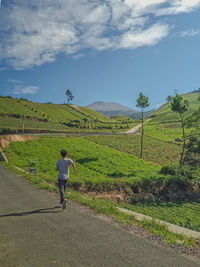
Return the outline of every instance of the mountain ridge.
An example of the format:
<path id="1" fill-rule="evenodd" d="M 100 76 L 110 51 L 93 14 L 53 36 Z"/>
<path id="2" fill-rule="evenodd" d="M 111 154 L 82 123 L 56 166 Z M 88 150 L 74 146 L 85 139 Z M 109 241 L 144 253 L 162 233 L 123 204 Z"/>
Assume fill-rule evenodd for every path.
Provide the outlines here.
<path id="1" fill-rule="evenodd" d="M 121 115 L 130 117 L 134 119 L 140 119 L 141 117 L 141 112 L 137 110 L 133 109 L 119 103 L 115 102 L 96 101 L 92 103 L 86 106 L 86 107 L 103 114 L 106 116 L 110 117 L 118 115 Z M 151 110 L 149 111 L 145 111 L 144 114 L 145 117 L 149 117 L 154 111 L 155 110 Z"/>

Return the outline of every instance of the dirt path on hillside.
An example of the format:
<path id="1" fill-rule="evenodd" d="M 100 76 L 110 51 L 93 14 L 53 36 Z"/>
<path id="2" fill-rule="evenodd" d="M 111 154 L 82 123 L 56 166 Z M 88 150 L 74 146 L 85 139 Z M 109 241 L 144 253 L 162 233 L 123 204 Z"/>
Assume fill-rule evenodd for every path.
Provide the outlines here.
<path id="1" fill-rule="evenodd" d="M 138 134 L 140 131 L 141 126 L 142 128 L 142 123 L 139 124 L 125 132 L 125 133 L 130 134 Z M 144 124 L 148 121 L 152 119 L 147 119 L 144 123 Z"/>
<path id="2" fill-rule="evenodd" d="M 140 132 L 140 128 L 142 127 L 142 123 L 140 124 L 139 124 L 125 132 L 125 133 L 130 134 L 136 134 Z"/>
<path id="3" fill-rule="evenodd" d="M 188 259 L 177 254 L 173 251 L 155 244 L 135 234 L 124 230 L 110 223 L 81 209 L 68 205 L 64 212 L 58 205 L 58 199 L 51 194 L 41 190 L 25 181 L 23 177 L 17 176 L 9 171 L 4 166 L 0 165 L 0 228 L 0 266 L 29 266 L 27 267 L 36 266 L 102 266 L 146 266 L 150 267 L 159 266 L 165 267 L 172 266 L 193 267 L 198 265 Z"/>

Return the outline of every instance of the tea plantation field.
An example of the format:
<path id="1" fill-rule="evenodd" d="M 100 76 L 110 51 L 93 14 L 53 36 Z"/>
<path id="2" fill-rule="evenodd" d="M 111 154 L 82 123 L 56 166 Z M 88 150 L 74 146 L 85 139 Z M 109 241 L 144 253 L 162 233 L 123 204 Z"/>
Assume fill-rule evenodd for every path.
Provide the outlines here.
<path id="1" fill-rule="evenodd" d="M 135 135 L 136 140 L 131 136 L 111 136 L 107 137 L 95 137 L 73 138 L 75 137 L 59 138 L 55 137 L 51 138 L 43 137 L 36 141 L 30 140 L 24 143 L 17 142 L 12 144 L 9 148 L 3 149 L 9 160 L 9 164 L 17 166 L 28 171 L 30 167 L 35 165 L 37 169 L 37 176 L 50 183 L 56 184 L 57 178 L 57 173 L 55 169 L 56 160 L 60 158 L 60 150 L 64 148 L 69 152 L 68 156 L 73 159 L 77 167 L 77 177 L 71 171 L 69 185 L 74 190 L 79 190 L 85 193 L 91 191 L 99 193 L 108 192 L 112 193 L 113 190 L 127 187 L 127 190 L 142 180 L 147 189 L 149 184 L 160 178 L 160 187 L 168 178 L 159 174 L 160 166 L 138 158 L 137 153 L 129 154 L 138 141 Z M 134 211 L 146 214 L 159 219 L 163 220 L 195 230 L 200 231 L 200 204 L 187 202 L 183 203 L 163 202 L 154 202 L 152 203 L 120 204 L 123 206 Z M 151 138 L 145 145 L 151 151 L 151 149 L 157 141 Z M 167 149 L 166 145 L 170 145 L 165 143 L 161 150 Z M 152 155 L 159 152 L 152 151 Z M 136 143 L 131 146 L 132 142 Z M 125 145 L 128 146 L 127 150 Z"/>
<path id="2" fill-rule="evenodd" d="M 171 123 L 175 122 L 180 121 L 180 119 L 179 114 L 172 111 L 171 108 L 171 102 L 169 101 L 160 107 L 154 114 L 155 117 L 153 119 L 151 123 Z M 184 117 L 188 116 L 196 110 L 198 109 L 199 105 L 199 101 L 198 99 L 200 95 L 200 92 L 195 92 L 197 93 L 189 93 L 182 95 L 183 99 L 188 101 L 189 104 L 188 109 L 184 114 Z"/>
<path id="3" fill-rule="evenodd" d="M 57 173 L 55 169 L 56 160 L 60 158 L 60 150 L 64 148 L 69 152 L 68 156 L 77 164 L 77 177 L 71 171 L 69 185 L 74 190 L 78 190 L 86 194 L 91 191 L 98 194 L 111 193 L 116 189 L 120 193 L 127 193 L 126 203 L 120 203 L 119 205 L 147 215 L 195 230 L 200 232 L 200 203 L 183 199 L 177 203 L 173 202 L 173 195 L 183 194 L 181 190 L 189 185 L 189 189 L 199 191 L 199 182 L 190 180 L 183 176 L 182 185 L 178 177 L 164 176 L 159 173 L 162 166 L 179 161 L 182 142 L 175 141 L 176 138 L 183 138 L 179 116 L 170 110 L 170 103 L 166 103 L 156 112 L 154 117 L 145 124 L 144 130 L 145 134 L 144 139 L 143 159 L 139 159 L 140 149 L 140 135 L 122 135 L 75 137 L 60 138 L 56 137 L 44 137 L 35 141 L 31 140 L 24 143 L 12 143 L 9 148 L 4 149 L 10 165 L 14 165 L 28 171 L 31 166 L 37 166 L 37 176 L 50 183 L 56 184 L 57 178 Z M 40 104 L 27 101 L 0 97 L 0 128 L 19 129 L 24 122 L 26 129 L 31 130 L 37 129 L 51 131 L 97 131 L 125 131 L 139 123 L 129 118 L 118 116 L 110 119 L 98 113 L 85 108 L 70 105 Z M 190 104 L 189 109 L 183 116 L 189 115 L 199 107 L 199 93 L 191 93 L 183 96 Z M 139 194 L 153 193 L 157 198 L 149 203 L 142 201 L 133 201 L 133 194 Z M 170 191 L 165 187 L 171 180 L 172 179 Z M 166 194 L 165 200 L 160 196 L 163 192 Z M 166 195 L 172 192 L 172 198 Z M 191 131 L 187 128 L 186 135 Z"/>
<path id="4" fill-rule="evenodd" d="M 87 182 L 94 183 L 98 183 L 102 181 L 106 181 L 106 183 L 116 183 L 116 181 L 122 180 L 131 183 L 136 179 L 151 179 L 157 176 L 160 167 L 131 155 L 114 150 L 87 140 L 83 138 L 77 138 L 69 137 L 67 138 L 41 138 L 37 141 L 31 140 L 24 143 L 17 142 L 12 144 L 9 148 L 4 149 L 10 164 L 23 168 L 25 170 L 29 170 L 29 167 L 35 163 L 37 170 L 37 174 L 49 181 L 55 182 L 57 179 L 57 174 L 55 168 L 56 161 L 60 158 L 60 150 L 64 148 L 67 149 L 69 157 L 76 162 L 77 168 L 77 174 L 76 179 L 72 172 L 71 176 L 70 183 L 83 183 Z"/>
<path id="5" fill-rule="evenodd" d="M 148 161 L 162 166 L 166 165 L 173 162 L 178 162 L 180 157 L 181 148 L 181 144 L 174 144 L 174 143 L 161 140 L 151 137 L 145 135 L 144 139 L 143 158 Z M 84 138 L 90 141 L 92 141 L 98 144 L 106 146 L 117 150 L 123 152 L 134 155 L 138 157 L 140 156 L 140 135 L 113 135 L 111 136 L 89 136 Z"/>
<path id="6" fill-rule="evenodd" d="M 192 203 L 187 201 L 183 203 L 165 202 L 142 203 L 128 204 L 122 204 L 122 207 L 162 220 L 197 231 L 200 231 L 200 203 L 194 202 Z M 167 142 L 147 136 L 145 136 L 144 141 L 144 159 L 163 165 L 178 161 L 180 156 L 181 146 L 177 144 L 171 142 Z M 127 136 L 97 136 L 83 137 L 96 143 L 122 151 L 131 154 L 135 155 L 139 157 L 140 153 L 140 136 L 134 135 Z"/>
<path id="7" fill-rule="evenodd" d="M 117 116 L 114 118 L 108 118 L 105 116 L 88 108 L 72 105 L 45 103 L 37 103 L 25 100 L 26 99 L 17 99 L 9 97 L 0 97 L 0 133 L 13 133 L 22 132 L 23 124 L 25 132 L 64 132 L 86 132 L 91 131 L 100 132 L 125 131 L 137 124 L 133 119 L 123 116 Z"/>
<path id="8" fill-rule="evenodd" d="M 167 141 L 173 141 L 177 138 L 182 138 L 182 132 L 179 114 L 171 111 L 171 102 L 168 102 L 160 107 L 154 114 L 154 116 L 151 120 L 147 122 L 144 128 L 145 128 L 145 134 L 152 137 L 162 140 Z M 188 109 L 183 115 L 184 118 L 191 114 L 198 109 L 200 103 L 198 99 L 200 95 L 200 93 L 187 93 L 189 94 L 182 95 L 184 99 L 188 101 L 189 105 Z M 186 132 L 185 130 L 186 136 L 190 131 L 190 130 L 186 128 Z"/>

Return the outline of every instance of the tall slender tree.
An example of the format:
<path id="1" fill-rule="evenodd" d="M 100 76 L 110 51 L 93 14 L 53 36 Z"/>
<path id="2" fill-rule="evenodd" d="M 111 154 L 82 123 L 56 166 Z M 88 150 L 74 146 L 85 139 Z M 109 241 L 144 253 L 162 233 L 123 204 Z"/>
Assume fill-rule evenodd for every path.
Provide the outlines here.
<path id="1" fill-rule="evenodd" d="M 69 102 L 71 101 L 75 98 L 74 97 L 70 89 L 68 89 L 66 90 L 67 104 L 71 103 Z"/>
<path id="2" fill-rule="evenodd" d="M 142 93 L 142 91 L 139 95 L 139 98 L 137 100 L 137 104 L 136 106 L 140 108 L 141 108 L 142 112 L 142 125 L 141 140 L 141 147 L 140 156 L 142 159 L 143 151 L 143 145 L 144 129 L 144 109 L 150 105 L 148 99 L 148 97 L 144 96 Z"/>
<path id="3" fill-rule="evenodd" d="M 170 96 L 168 96 L 166 99 L 167 103 L 168 102 L 173 98 Z"/>
<path id="4" fill-rule="evenodd" d="M 171 109 L 173 112 L 177 112 L 179 115 L 181 120 L 182 134 L 183 142 L 183 146 L 181 156 L 179 163 L 181 166 L 185 152 L 186 143 L 185 130 L 185 125 L 183 115 L 183 113 L 187 111 L 189 104 L 187 100 L 184 100 L 182 96 L 176 93 L 176 96 L 172 98 L 171 105 Z"/>
<path id="5" fill-rule="evenodd" d="M 187 138 L 187 142 L 186 146 L 185 153 L 183 160 L 183 164 L 189 165 L 191 169 L 193 169 L 200 168 L 200 105 L 199 108 L 195 111 L 189 116 L 185 119 L 185 124 L 187 128 L 191 128 L 192 129 L 190 132 L 189 138 Z M 200 102 L 200 95 L 198 99 Z"/>

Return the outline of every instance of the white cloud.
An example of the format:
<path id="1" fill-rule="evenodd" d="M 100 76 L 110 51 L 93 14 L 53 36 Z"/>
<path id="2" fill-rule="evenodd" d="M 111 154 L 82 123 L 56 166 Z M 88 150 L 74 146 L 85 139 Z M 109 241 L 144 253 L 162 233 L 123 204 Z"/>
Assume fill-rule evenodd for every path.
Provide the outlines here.
<path id="1" fill-rule="evenodd" d="M 166 8 L 160 9 L 157 14 L 160 15 L 173 15 L 181 13 L 187 13 L 191 12 L 200 7 L 200 0 L 172 0 L 172 5 Z"/>
<path id="2" fill-rule="evenodd" d="M 40 87 L 30 85 L 26 86 L 23 81 L 21 81 L 13 79 L 9 79 L 8 82 L 9 83 L 11 83 L 14 88 L 13 93 L 16 94 L 21 94 L 19 95 L 26 94 L 36 94 L 38 92 L 39 88 Z"/>
<path id="3" fill-rule="evenodd" d="M 133 49 L 143 46 L 155 45 L 169 34 L 171 26 L 162 20 L 162 15 L 171 14 L 171 15 L 183 12 L 191 12 L 200 6 L 200 0 L 104 0 L 58 0 L 54 1 L 48 0 L 36 0 L 32 1 L 22 0 L 13 0 L 11 4 L 2 5 L 0 11 L 0 60 L 3 61 L 17 69 L 24 69 L 54 61 L 59 53 L 72 54 L 73 58 L 77 58 L 85 53 L 85 49 L 91 49 L 95 51 L 99 51 L 109 49 Z"/>
<path id="4" fill-rule="evenodd" d="M 129 31 L 122 35 L 121 41 L 119 45 L 120 48 L 135 48 L 140 47 L 145 45 L 150 46 L 151 46 L 157 43 L 163 38 L 167 36 L 169 32 L 169 27 L 167 24 L 157 23 L 145 30 L 131 31 Z"/>
<path id="5" fill-rule="evenodd" d="M 200 29 L 195 29 L 197 30 L 192 29 L 190 30 L 183 31 L 178 33 L 177 35 L 181 37 L 191 37 L 195 36 L 200 35 Z"/>
<path id="6" fill-rule="evenodd" d="M 15 87 L 14 94 L 36 94 L 39 89 L 38 87 L 34 86 L 27 86 L 25 87 L 16 85 Z"/>

